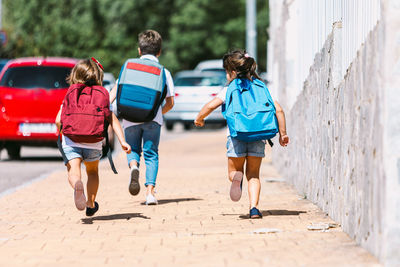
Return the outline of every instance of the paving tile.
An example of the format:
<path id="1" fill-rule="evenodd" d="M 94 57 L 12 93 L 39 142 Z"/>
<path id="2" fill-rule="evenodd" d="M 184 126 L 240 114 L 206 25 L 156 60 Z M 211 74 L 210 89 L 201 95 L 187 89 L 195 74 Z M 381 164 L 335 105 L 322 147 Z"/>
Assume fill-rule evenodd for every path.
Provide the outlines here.
<path id="1" fill-rule="evenodd" d="M 265 266 L 379 266 L 377 260 L 348 237 L 340 227 L 330 229 L 326 232 L 307 230 L 310 223 L 334 222 L 314 205 L 297 194 L 290 185 L 286 184 L 274 168 L 269 156 L 264 159 L 260 177 L 262 186 L 260 208 L 265 216 L 260 220 L 249 220 L 247 186 L 245 181 L 243 196 L 238 203 L 230 202 L 225 153 L 225 131 L 207 132 L 196 131 L 186 137 L 162 142 L 160 146 L 160 165 L 156 195 L 159 200 L 158 206 L 144 206 L 144 190 L 134 197 L 130 195 L 127 188 L 129 177 L 125 156 L 121 154 L 114 158 L 119 174 L 114 176 L 105 160 L 100 166 L 100 186 L 97 200 L 101 206 L 99 211 L 94 217 L 88 217 L 74 208 L 73 191 L 68 186 L 65 172 L 57 172 L 46 178 L 0 199 L 0 266 L 138 266 L 242 266 L 246 265 Z M 252 233 L 258 229 L 279 229 L 277 233 Z M 140 183 L 144 183 L 144 168 L 142 163 Z"/>

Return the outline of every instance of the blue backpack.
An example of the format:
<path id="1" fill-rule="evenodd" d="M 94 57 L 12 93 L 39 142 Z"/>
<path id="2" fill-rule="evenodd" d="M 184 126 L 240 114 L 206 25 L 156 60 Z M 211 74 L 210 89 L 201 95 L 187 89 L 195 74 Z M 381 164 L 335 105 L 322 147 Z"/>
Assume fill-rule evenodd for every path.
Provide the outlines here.
<path id="1" fill-rule="evenodd" d="M 164 69 L 162 65 L 155 61 L 144 59 L 128 59 L 124 64 L 121 70 L 119 77 L 117 95 L 117 112 L 118 116 L 132 122 L 145 122 L 152 121 L 156 115 L 159 108 L 166 96 L 167 91 L 166 84 L 166 79 Z"/>
<path id="2" fill-rule="evenodd" d="M 231 136 L 245 142 L 249 142 L 261 140 L 268 140 L 272 146 L 270 139 L 274 137 L 278 132 L 278 127 L 275 108 L 274 104 L 267 87 L 263 82 L 257 79 L 251 81 L 247 79 L 243 79 L 235 78 L 229 85 L 227 89 L 225 106 L 223 110 L 223 114 L 227 122 Z"/>

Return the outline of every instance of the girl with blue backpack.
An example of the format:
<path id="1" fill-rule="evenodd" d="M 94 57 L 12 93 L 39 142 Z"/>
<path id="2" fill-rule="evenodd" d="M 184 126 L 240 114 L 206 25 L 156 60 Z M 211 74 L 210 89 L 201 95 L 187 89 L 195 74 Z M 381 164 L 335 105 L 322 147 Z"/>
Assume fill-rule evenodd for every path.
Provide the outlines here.
<path id="1" fill-rule="evenodd" d="M 227 146 L 228 168 L 228 176 L 231 183 L 230 196 L 233 201 L 239 201 L 241 197 L 243 177 L 245 172 L 248 183 L 248 190 L 250 202 L 250 210 L 249 217 L 253 219 L 262 218 L 262 214 L 258 208 L 259 197 L 261 186 L 259 179 L 260 168 L 262 159 L 265 155 L 265 145 L 267 141 L 272 146 L 271 139 L 279 132 L 279 142 L 281 146 L 286 146 L 289 142 L 289 138 L 286 132 L 286 124 L 284 112 L 279 103 L 273 101 L 267 88 L 256 72 L 257 65 L 254 59 L 248 55 L 245 51 L 237 50 L 232 52 L 225 54 L 223 58 L 223 66 L 226 71 L 228 86 L 223 89 L 216 97 L 204 106 L 198 114 L 194 124 L 199 127 L 204 126 L 204 119 L 214 110 L 222 105 L 223 115 L 227 121 L 228 129 Z"/>

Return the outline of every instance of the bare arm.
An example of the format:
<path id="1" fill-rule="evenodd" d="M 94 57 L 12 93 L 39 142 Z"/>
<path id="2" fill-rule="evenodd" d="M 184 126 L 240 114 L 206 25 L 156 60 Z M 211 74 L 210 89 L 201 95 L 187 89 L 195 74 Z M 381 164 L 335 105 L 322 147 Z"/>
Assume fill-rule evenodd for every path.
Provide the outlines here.
<path id="1" fill-rule="evenodd" d="M 215 98 L 203 106 L 199 113 L 198 113 L 197 117 L 194 122 L 195 125 L 199 127 L 205 126 L 204 125 L 204 120 L 210 113 L 223 104 L 223 101 L 219 98 L 217 97 Z"/>
<path id="2" fill-rule="evenodd" d="M 123 132 L 122 128 L 117 118 L 114 113 L 111 113 L 111 126 L 116 134 L 119 141 L 123 150 L 128 154 L 131 152 L 131 148 L 129 144 L 127 143 L 126 142 Z"/>
<path id="3" fill-rule="evenodd" d="M 276 101 L 274 102 L 276 109 L 276 115 L 278 123 L 279 131 L 279 136 L 280 134 L 279 140 L 279 144 L 280 142 L 281 146 L 287 146 L 287 145 L 289 142 L 289 138 L 286 131 L 286 121 L 284 112 L 282 108 L 278 102 Z"/>
<path id="4" fill-rule="evenodd" d="M 109 94 L 110 99 L 110 103 L 113 103 L 116 98 L 117 90 L 117 83 L 115 83 L 114 87 L 112 89 Z"/>
<path id="5" fill-rule="evenodd" d="M 171 110 L 173 108 L 174 104 L 174 97 L 172 96 L 170 97 L 165 98 L 166 103 L 165 104 L 162 108 L 162 114 L 164 114 Z"/>
<path id="6" fill-rule="evenodd" d="M 61 105 L 60 109 L 57 114 L 56 118 L 55 123 L 59 132 L 62 130 L 60 130 L 61 128 L 61 117 L 62 107 Z"/>

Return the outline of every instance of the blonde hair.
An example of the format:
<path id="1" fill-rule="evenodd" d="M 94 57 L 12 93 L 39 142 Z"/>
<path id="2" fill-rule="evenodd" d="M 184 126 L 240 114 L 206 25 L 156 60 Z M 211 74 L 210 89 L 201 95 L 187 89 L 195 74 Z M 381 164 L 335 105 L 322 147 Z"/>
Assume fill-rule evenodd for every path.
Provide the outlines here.
<path id="1" fill-rule="evenodd" d="M 102 69 L 99 67 L 97 63 L 90 59 L 83 59 L 85 60 L 81 60 L 75 65 L 70 74 L 67 78 L 67 82 L 71 85 L 81 83 L 79 84 L 84 84 L 88 86 L 99 85 L 101 86 L 103 82 L 103 78 L 104 74 Z"/>

